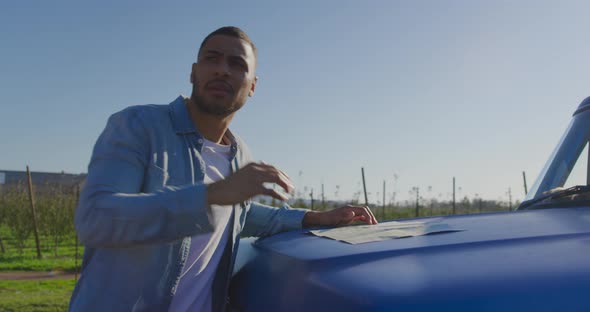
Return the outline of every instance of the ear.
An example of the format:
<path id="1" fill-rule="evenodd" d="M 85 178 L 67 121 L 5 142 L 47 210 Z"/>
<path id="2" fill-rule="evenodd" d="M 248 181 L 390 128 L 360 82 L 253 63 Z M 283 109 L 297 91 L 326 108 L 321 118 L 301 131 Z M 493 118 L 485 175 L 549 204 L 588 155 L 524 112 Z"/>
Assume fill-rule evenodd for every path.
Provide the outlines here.
<path id="1" fill-rule="evenodd" d="M 197 63 L 193 63 L 192 66 L 190 77 L 190 83 L 193 84 L 194 84 L 196 79 L 195 79 L 197 67 Z"/>
<path id="2" fill-rule="evenodd" d="M 254 95 L 255 90 L 257 82 L 259 77 L 257 76 L 255 76 L 254 80 L 251 86 L 248 96 L 251 97 Z"/>

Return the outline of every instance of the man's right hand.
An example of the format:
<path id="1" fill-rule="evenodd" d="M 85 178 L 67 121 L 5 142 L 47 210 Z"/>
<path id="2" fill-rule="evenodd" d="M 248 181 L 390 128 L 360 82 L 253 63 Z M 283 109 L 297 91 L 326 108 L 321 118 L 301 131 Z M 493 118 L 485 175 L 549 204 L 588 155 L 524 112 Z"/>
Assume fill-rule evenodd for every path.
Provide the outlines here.
<path id="1" fill-rule="evenodd" d="M 273 189 L 266 188 L 263 183 L 275 183 L 284 189 L 286 193 L 291 193 L 294 188 L 288 176 L 283 172 L 277 168 L 271 165 L 263 163 L 251 163 L 224 179 L 208 185 L 207 192 L 208 204 L 225 205 L 237 204 L 247 200 L 257 195 L 267 195 L 279 200 L 287 200 L 286 196 Z"/>

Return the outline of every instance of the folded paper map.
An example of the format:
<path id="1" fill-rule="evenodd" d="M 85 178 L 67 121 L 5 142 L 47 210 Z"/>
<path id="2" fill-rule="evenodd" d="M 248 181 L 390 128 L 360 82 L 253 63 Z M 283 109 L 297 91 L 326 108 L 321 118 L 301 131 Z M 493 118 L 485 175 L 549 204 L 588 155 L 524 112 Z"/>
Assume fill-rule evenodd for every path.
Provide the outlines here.
<path id="1" fill-rule="evenodd" d="M 352 244 L 357 244 L 378 241 L 423 235 L 435 233 L 462 231 L 451 227 L 447 223 L 435 222 L 418 222 L 414 221 L 402 222 L 390 221 L 372 225 L 368 225 L 350 226 L 309 231 L 315 235 L 341 241 Z"/>

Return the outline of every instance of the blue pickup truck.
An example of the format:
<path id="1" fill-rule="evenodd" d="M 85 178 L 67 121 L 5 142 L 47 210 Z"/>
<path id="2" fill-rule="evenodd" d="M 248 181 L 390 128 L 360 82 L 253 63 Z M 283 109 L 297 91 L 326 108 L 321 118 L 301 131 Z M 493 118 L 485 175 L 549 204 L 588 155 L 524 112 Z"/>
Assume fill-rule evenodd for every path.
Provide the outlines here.
<path id="1" fill-rule="evenodd" d="M 579 105 L 567 130 L 522 204 L 513 212 L 461 215 L 396 221 L 401 222 L 443 222 L 458 231 L 357 244 L 353 244 L 311 235 L 305 230 L 285 233 L 259 240 L 243 240 L 231 287 L 231 307 L 237 311 L 524 311 L 590 311 L 590 161 L 588 145 L 590 137 L 590 97 Z"/>

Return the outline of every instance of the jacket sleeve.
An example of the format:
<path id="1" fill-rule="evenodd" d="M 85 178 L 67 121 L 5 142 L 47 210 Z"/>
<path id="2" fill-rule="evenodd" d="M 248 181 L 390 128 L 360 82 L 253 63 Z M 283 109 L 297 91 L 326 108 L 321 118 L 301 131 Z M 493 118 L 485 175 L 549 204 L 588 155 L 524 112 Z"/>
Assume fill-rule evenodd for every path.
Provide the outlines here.
<path id="1" fill-rule="evenodd" d="M 251 236 L 262 237 L 273 235 L 282 232 L 293 230 L 297 230 L 302 228 L 302 221 L 305 214 L 308 210 L 296 208 L 292 208 L 286 204 L 279 208 L 269 206 L 254 202 L 252 202 L 248 211 L 243 229 L 241 233 L 242 238 Z"/>
<path id="2" fill-rule="evenodd" d="M 214 231 L 206 215 L 209 209 L 206 196 L 206 185 L 165 186 L 156 192 L 143 193 L 144 176 L 149 162 L 149 133 L 138 117 L 139 111 L 127 109 L 110 117 L 105 129 L 96 142 L 89 166 L 87 179 L 79 201 L 75 217 L 75 225 L 81 242 L 90 247 L 123 247 L 170 242 L 184 237 Z"/>

